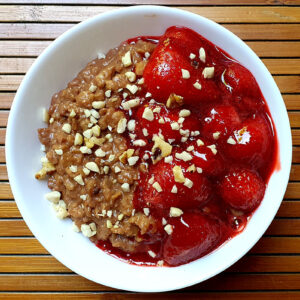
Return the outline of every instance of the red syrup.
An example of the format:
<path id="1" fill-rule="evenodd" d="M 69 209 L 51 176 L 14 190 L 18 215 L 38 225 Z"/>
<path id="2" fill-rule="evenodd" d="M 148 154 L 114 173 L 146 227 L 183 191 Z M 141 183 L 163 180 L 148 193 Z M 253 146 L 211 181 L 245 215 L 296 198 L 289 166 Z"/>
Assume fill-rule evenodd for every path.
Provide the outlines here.
<path id="1" fill-rule="evenodd" d="M 156 218 L 159 225 L 156 236 L 147 236 L 136 253 L 130 254 L 115 248 L 108 242 L 98 241 L 97 246 L 111 255 L 132 264 L 147 266 L 156 266 L 158 261 L 163 261 L 164 266 L 177 266 L 197 259 L 213 251 L 242 231 L 262 200 L 266 186 L 273 172 L 280 169 L 276 131 L 266 102 L 255 79 L 250 71 L 233 59 L 230 55 L 190 29 L 176 26 L 169 28 L 162 37 L 139 37 L 128 39 L 127 43 L 134 43 L 140 40 L 153 42 L 157 45 L 143 73 L 144 83 L 142 89 L 136 97 L 140 97 L 141 105 L 131 111 L 127 117 L 136 121 L 136 131 L 137 139 L 143 139 L 147 144 L 143 149 L 139 148 L 140 157 L 149 156 L 145 161 L 149 164 L 148 172 L 140 174 L 140 181 L 134 196 L 134 206 L 137 211 L 141 211 L 148 206 L 152 216 Z M 150 156 L 153 145 L 152 136 L 160 133 L 166 141 L 172 140 L 172 162 L 165 162 L 164 159 L 153 165 Z M 189 109 L 191 114 L 185 118 L 182 129 L 190 132 L 188 139 L 182 142 L 179 132 L 172 130 L 171 123 L 178 121 L 178 114 L 183 109 Z M 184 177 L 193 182 L 192 187 L 175 181 L 173 170 L 174 166 L 180 166 Z M 165 105 L 171 93 L 182 97 L 184 102 L 180 107 L 168 108 Z M 160 107 L 151 122 L 141 117 L 146 107 Z M 177 217 L 170 217 L 170 207 L 179 208 L 184 213 Z M 182 154 L 183 150 L 193 157 L 186 161 L 176 158 L 176 153 Z M 153 175 L 163 191 L 158 192 L 149 181 Z M 203 70 L 207 68 L 214 67 L 213 75 L 210 79 L 210 68 L 207 75 Z M 188 70 L 188 78 L 183 78 L 183 70 Z M 128 134 L 128 147 L 134 147 Z M 165 229 L 166 224 L 172 228 L 172 233 Z M 143 128 L 147 128 L 148 136 L 143 135 Z M 156 253 L 155 257 L 149 256 L 149 251 Z M 194 164 L 195 172 L 188 171 Z M 177 193 L 170 192 L 175 185 Z M 158 121 L 162 118 L 166 121 L 162 124 Z M 146 93 L 151 93 L 151 97 L 145 97 Z M 155 99 L 155 103 L 149 103 L 150 99 Z"/>

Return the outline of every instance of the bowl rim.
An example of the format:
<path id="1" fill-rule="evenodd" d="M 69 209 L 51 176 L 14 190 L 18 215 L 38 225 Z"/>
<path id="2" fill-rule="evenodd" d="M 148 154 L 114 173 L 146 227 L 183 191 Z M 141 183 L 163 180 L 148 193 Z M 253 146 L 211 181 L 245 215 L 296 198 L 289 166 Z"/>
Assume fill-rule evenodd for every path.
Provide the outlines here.
<path id="1" fill-rule="evenodd" d="M 14 120 L 17 116 L 16 111 L 17 106 L 22 102 L 22 93 L 26 88 L 32 74 L 38 70 L 43 61 L 59 44 L 63 44 L 67 38 L 71 37 L 76 32 L 100 19 L 110 18 L 112 16 L 120 16 L 129 14 L 140 13 L 148 14 L 161 12 L 180 14 L 186 17 L 193 15 L 202 20 L 209 23 L 218 29 L 231 36 L 232 39 L 238 40 L 246 46 L 257 58 L 264 68 L 266 74 L 269 74 L 269 80 L 273 81 L 276 88 L 276 92 L 281 96 L 280 92 L 274 80 L 268 70 L 254 52 L 239 38 L 234 34 L 214 21 L 187 11 L 175 8 L 152 5 L 139 5 L 137 6 L 131 6 L 98 14 L 74 26 L 62 34 L 49 45 L 35 61 L 28 71 L 19 87 L 12 104 L 8 120 L 5 142 L 6 148 L 6 154 L 7 170 L 10 184 L 15 200 L 25 222 L 34 235 L 39 241 L 54 257 L 76 273 L 88 279 L 97 283 L 107 285 L 115 288 L 141 292 L 158 292 L 175 290 L 190 286 L 206 280 L 220 273 L 232 265 L 247 253 L 261 237 L 267 229 L 273 220 L 278 209 L 282 201 L 288 182 L 291 165 L 292 151 L 292 146 L 291 129 L 287 134 L 287 138 L 289 142 L 286 146 L 289 154 L 287 158 L 288 164 L 285 168 L 284 178 L 281 190 L 281 199 L 274 208 L 275 214 L 266 223 L 264 229 L 259 232 L 253 240 L 255 242 L 250 244 L 232 258 L 227 260 L 220 268 L 216 268 L 211 272 L 207 274 L 201 280 L 197 279 L 188 283 L 172 285 L 168 285 L 167 289 L 161 288 L 153 288 L 145 289 L 137 286 L 128 288 L 120 282 L 112 284 L 108 282 L 101 283 L 94 278 L 89 274 L 82 272 L 75 267 L 64 262 L 62 255 L 49 250 L 51 248 L 46 239 L 45 240 L 32 223 L 28 215 L 24 214 L 24 203 L 20 193 L 19 195 L 18 187 L 13 180 L 15 172 L 13 165 L 12 147 L 13 147 L 12 135 L 14 130 Z M 285 108 L 285 116 L 290 127 L 288 116 Z M 174 270 L 179 267 L 173 267 Z M 282 99 L 283 107 L 284 103 Z"/>

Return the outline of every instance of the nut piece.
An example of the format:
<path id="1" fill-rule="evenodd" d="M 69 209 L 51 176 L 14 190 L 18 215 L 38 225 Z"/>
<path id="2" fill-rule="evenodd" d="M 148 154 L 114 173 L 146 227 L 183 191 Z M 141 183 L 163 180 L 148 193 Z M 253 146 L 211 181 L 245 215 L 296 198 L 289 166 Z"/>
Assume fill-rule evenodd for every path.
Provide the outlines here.
<path id="1" fill-rule="evenodd" d="M 171 93 L 167 101 L 166 105 L 168 108 L 172 108 L 178 106 L 182 106 L 184 104 L 183 99 L 183 97 L 175 94 L 176 93 Z"/>
<path id="2" fill-rule="evenodd" d="M 48 123 L 49 121 L 49 114 L 47 109 L 43 108 L 42 113 L 43 122 Z"/>
<path id="3" fill-rule="evenodd" d="M 81 230 L 84 236 L 88 237 L 89 238 L 95 235 L 96 234 L 96 230 L 92 230 L 93 227 L 95 226 L 95 223 L 90 223 L 92 224 L 87 225 L 88 224 L 82 224 L 81 226 Z M 92 225 L 93 224 L 94 224 L 94 226 Z"/>
<path id="4" fill-rule="evenodd" d="M 122 58 L 122 62 L 125 68 L 126 67 L 127 67 L 131 65 L 132 63 L 130 50 L 129 52 L 128 50 Z"/>
<path id="5" fill-rule="evenodd" d="M 175 156 L 176 158 L 181 160 L 186 161 L 192 160 L 192 158 L 191 154 L 187 153 L 189 152 L 184 151 L 181 153 L 176 153 Z"/>
<path id="6" fill-rule="evenodd" d="M 138 91 L 138 87 L 135 85 L 127 84 L 126 87 L 132 94 L 134 94 Z"/>
<path id="7" fill-rule="evenodd" d="M 170 210 L 170 214 L 169 212 L 170 217 L 178 217 L 182 215 L 183 213 L 184 212 L 180 209 L 175 207 L 171 207 Z"/>
<path id="8" fill-rule="evenodd" d="M 148 208 L 143 208 L 143 211 L 146 216 L 149 216 L 150 214 L 150 209 Z"/>
<path id="9" fill-rule="evenodd" d="M 140 139 L 138 140 L 133 141 L 133 145 L 142 147 L 146 146 L 146 142 L 144 140 Z"/>
<path id="10" fill-rule="evenodd" d="M 83 141 L 83 138 L 81 134 L 80 133 L 76 133 L 74 141 L 74 145 L 82 145 Z"/>
<path id="11" fill-rule="evenodd" d="M 201 84 L 197 81 L 192 85 L 196 88 L 196 89 L 201 90 L 202 88 Z"/>
<path id="12" fill-rule="evenodd" d="M 159 183 L 158 182 L 154 182 L 152 186 L 154 187 L 152 188 L 155 188 L 157 192 L 162 192 L 162 189 Z"/>
<path id="13" fill-rule="evenodd" d="M 191 111 L 186 109 L 182 109 L 179 113 L 179 117 L 186 117 L 190 116 L 191 112 Z"/>
<path id="14" fill-rule="evenodd" d="M 205 79 L 206 78 L 213 78 L 214 76 L 214 67 L 208 67 L 204 68 L 204 69 L 202 73 Z"/>
<path id="15" fill-rule="evenodd" d="M 55 170 L 55 168 L 53 164 L 47 160 L 48 161 L 44 160 L 46 161 L 42 162 L 42 169 L 40 171 L 35 174 L 35 178 L 39 180 L 41 180 L 45 178 L 47 174 Z"/>
<path id="16" fill-rule="evenodd" d="M 81 174 L 76 176 L 75 175 L 74 179 L 77 183 L 83 186 L 84 184 L 84 182 Z"/>
<path id="17" fill-rule="evenodd" d="M 94 162 L 89 162 L 85 164 L 86 168 L 94 172 L 99 173 L 100 173 L 100 171 L 98 165 Z"/>
<path id="18" fill-rule="evenodd" d="M 204 143 L 201 139 L 197 139 L 197 141 L 196 141 L 198 146 L 203 146 L 204 144 Z"/>
<path id="19" fill-rule="evenodd" d="M 190 77 L 190 72 L 189 71 L 185 69 L 181 69 L 182 74 L 182 78 L 185 79 L 189 79 Z"/>
<path id="20" fill-rule="evenodd" d="M 156 255 L 153 251 L 149 250 L 148 252 L 149 256 L 151 256 L 153 258 L 157 257 L 156 256 Z"/>
<path id="21" fill-rule="evenodd" d="M 164 227 L 164 230 L 168 233 L 166 234 L 171 235 L 173 231 L 173 229 L 172 225 L 168 224 Z"/>
<path id="22" fill-rule="evenodd" d="M 111 90 L 106 90 L 105 92 L 105 96 L 108 98 L 112 97 L 111 96 Z"/>
<path id="23" fill-rule="evenodd" d="M 53 191 L 48 193 L 45 195 L 45 198 L 49 201 L 53 203 L 58 203 L 61 197 L 61 193 L 57 191 Z"/>
<path id="24" fill-rule="evenodd" d="M 56 154 L 61 156 L 62 154 L 63 156 L 63 150 L 61 149 L 56 149 L 54 150 Z"/>
<path id="25" fill-rule="evenodd" d="M 194 53 L 190 53 L 189 58 L 193 60 L 196 56 Z"/>
<path id="26" fill-rule="evenodd" d="M 124 183 L 121 185 L 121 189 L 125 192 L 129 192 L 130 191 L 130 187 L 128 183 Z"/>
<path id="27" fill-rule="evenodd" d="M 215 140 L 219 139 L 221 132 L 218 131 L 213 133 L 213 137 Z"/>
<path id="28" fill-rule="evenodd" d="M 179 123 L 175 122 L 174 122 L 170 124 L 172 125 L 171 126 L 172 130 L 179 130 L 180 128 L 180 127 Z"/>
<path id="29" fill-rule="evenodd" d="M 178 191 L 177 187 L 175 186 L 177 185 L 173 185 L 171 192 L 172 193 L 177 193 Z"/>
<path id="30" fill-rule="evenodd" d="M 92 136 L 92 129 L 88 129 L 83 132 L 83 136 L 87 138 L 88 139 L 90 139 Z"/>
<path id="31" fill-rule="evenodd" d="M 191 179 L 185 178 L 184 186 L 189 187 L 187 188 L 191 188 L 193 185 L 193 181 L 189 180 Z"/>
<path id="32" fill-rule="evenodd" d="M 121 104 L 124 110 L 129 110 L 134 107 L 138 106 L 140 103 L 140 99 L 135 98 L 137 99 L 132 99 L 128 101 Z"/>
<path id="33" fill-rule="evenodd" d="M 127 159 L 129 165 L 132 166 L 136 164 L 139 159 L 139 156 L 133 156 Z"/>
<path id="34" fill-rule="evenodd" d="M 199 57 L 202 62 L 205 63 L 206 59 L 206 54 L 204 48 L 201 47 L 199 51 Z"/>
<path id="35" fill-rule="evenodd" d="M 98 125 L 96 125 L 91 128 L 92 132 L 95 137 L 99 137 L 101 132 L 100 126 Z"/>
<path id="36" fill-rule="evenodd" d="M 76 173 L 78 168 L 76 167 L 78 166 L 73 165 L 72 164 L 69 168 L 71 172 Z"/>
<path id="37" fill-rule="evenodd" d="M 213 154 L 216 155 L 217 153 L 216 145 L 212 144 L 214 145 L 210 145 L 206 147 L 209 148 L 210 148 Z"/>
<path id="38" fill-rule="evenodd" d="M 105 157 L 106 156 L 106 152 L 105 152 L 100 148 L 95 151 L 95 155 L 98 157 Z"/>
<path id="39" fill-rule="evenodd" d="M 69 116 L 73 118 L 74 117 L 76 116 L 76 111 L 75 113 L 74 109 L 72 109 L 69 115 Z"/>
<path id="40" fill-rule="evenodd" d="M 126 72 L 125 75 L 130 82 L 134 82 L 136 79 L 136 74 L 133 72 Z"/>
<path id="41" fill-rule="evenodd" d="M 156 135 L 153 137 L 154 145 L 151 150 L 153 154 L 156 154 L 157 149 L 161 150 L 160 151 L 159 155 L 153 158 L 153 162 L 154 164 L 161 160 L 161 159 L 170 155 L 172 151 L 172 146 L 168 143 L 166 142 Z"/>
<path id="42" fill-rule="evenodd" d="M 92 107 L 95 109 L 101 109 L 105 107 L 105 101 L 95 101 L 93 102 L 92 103 Z"/>
<path id="43" fill-rule="evenodd" d="M 97 87 L 97 86 L 92 83 L 89 88 L 89 91 L 93 93 L 96 91 Z"/>
<path id="44" fill-rule="evenodd" d="M 127 123 L 127 127 L 130 132 L 134 131 L 135 129 L 135 120 L 131 120 Z"/>
<path id="45" fill-rule="evenodd" d="M 53 207 L 56 212 L 56 216 L 60 219 L 63 219 L 67 217 L 68 216 L 68 212 L 67 210 L 66 203 L 62 200 L 58 200 L 60 201 L 56 204 L 53 204 Z"/>
<path id="46" fill-rule="evenodd" d="M 62 127 L 62 129 L 65 133 L 70 134 L 71 132 L 71 125 L 67 123 L 65 123 Z"/>
<path id="47" fill-rule="evenodd" d="M 188 173 L 189 172 L 195 172 L 196 170 L 196 168 L 194 164 L 190 166 L 187 168 Z"/>
<path id="48" fill-rule="evenodd" d="M 185 181 L 185 178 L 183 174 L 182 170 L 180 166 L 174 166 L 173 169 L 173 173 L 175 182 L 182 183 L 186 182 Z"/>
<path id="49" fill-rule="evenodd" d="M 123 118 L 119 120 L 117 127 L 117 133 L 121 133 L 120 134 L 125 132 L 127 124 L 127 119 L 125 118 Z"/>
<path id="50" fill-rule="evenodd" d="M 236 141 L 231 137 L 229 137 L 227 141 L 228 144 L 235 145 L 236 143 Z"/>
<path id="51" fill-rule="evenodd" d="M 154 115 L 152 110 L 148 107 L 146 107 L 143 113 L 142 118 L 143 118 L 149 121 L 153 121 L 154 119 Z"/>

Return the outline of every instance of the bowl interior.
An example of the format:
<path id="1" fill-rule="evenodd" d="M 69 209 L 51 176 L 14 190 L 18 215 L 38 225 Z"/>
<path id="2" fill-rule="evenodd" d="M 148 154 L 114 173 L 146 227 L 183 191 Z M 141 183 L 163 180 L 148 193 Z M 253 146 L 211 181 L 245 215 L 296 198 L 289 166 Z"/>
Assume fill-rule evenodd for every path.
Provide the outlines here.
<path id="1" fill-rule="evenodd" d="M 291 139 L 289 123 L 285 107 L 279 91 L 267 69 L 253 52 L 237 37 L 219 25 L 202 17 L 186 12 L 170 8 L 149 6 L 141 6 L 123 9 L 97 16 L 76 26 L 56 40 L 37 60 L 26 76 L 19 89 L 14 101 L 9 118 L 6 143 L 7 163 L 11 187 L 21 213 L 32 232 L 47 250 L 70 269 L 89 279 L 108 286 L 133 291 L 166 291 L 180 288 L 200 282 L 224 270 L 246 253 L 259 239 L 271 222 L 281 202 L 287 185 L 291 162 Z M 43 155 L 37 135 L 37 129 L 45 126 L 41 119 L 42 107 L 49 107 L 52 95 L 59 90 L 64 88 L 89 61 L 96 57 L 97 52 L 106 52 L 128 38 L 141 35 L 161 35 L 168 26 L 177 25 L 190 27 L 226 51 L 250 70 L 256 78 L 267 101 L 276 127 L 279 143 L 280 167 L 271 177 L 264 200 L 253 216 L 246 229 L 239 235 L 212 253 L 194 262 L 175 268 L 163 268 L 141 267 L 127 264 L 105 254 L 81 234 L 71 231 L 71 220 L 58 221 L 44 195 L 48 190 L 46 181 L 41 182 L 34 179 L 35 172 L 40 169 L 40 159 Z"/>

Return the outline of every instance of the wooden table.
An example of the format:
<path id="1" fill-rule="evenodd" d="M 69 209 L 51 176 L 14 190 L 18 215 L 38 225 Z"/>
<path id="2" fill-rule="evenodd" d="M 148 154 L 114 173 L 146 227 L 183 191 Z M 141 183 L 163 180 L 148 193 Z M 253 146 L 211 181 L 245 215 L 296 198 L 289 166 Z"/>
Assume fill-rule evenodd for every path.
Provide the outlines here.
<path id="1" fill-rule="evenodd" d="M 176 5 L 182 9 L 194 12 L 220 23 L 243 39 L 262 59 L 273 75 L 281 91 L 289 113 L 293 137 L 293 163 L 290 181 L 284 200 L 274 221 L 264 236 L 250 252 L 230 269 L 207 281 L 197 285 L 174 293 L 162 294 L 156 297 L 168 299 L 187 297 L 198 299 L 300 299 L 300 146 L 300 1 L 286 0 L 173 0 L 153 0 L 152 4 Z M 28 68 L 45 47 L 59 35 L 79 22 L 97 14 L 123 6 L 137 3 L 141 4 L 148 2 L 135 0 L 76 0 L 0 0 L 0 164 L 0 299 L 125 299 L 151 299 L 153 295 L 134 294 L 116 290 L 91 282 L 73 273 L 50 255 L 32 235 L 23 220 L 16 206 L 9 186 L 5 163 L 5 129 L 10 107 L 16 91 Z"/>

